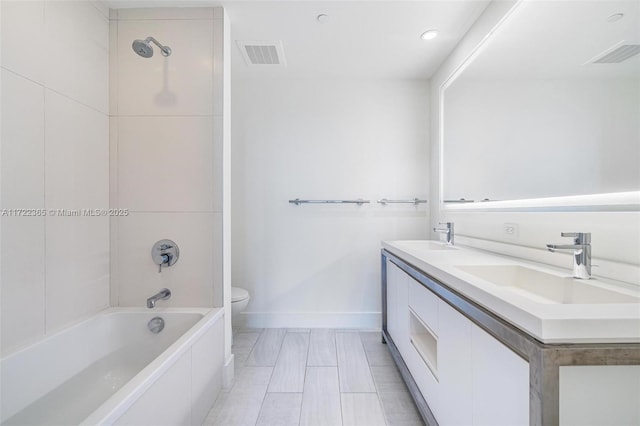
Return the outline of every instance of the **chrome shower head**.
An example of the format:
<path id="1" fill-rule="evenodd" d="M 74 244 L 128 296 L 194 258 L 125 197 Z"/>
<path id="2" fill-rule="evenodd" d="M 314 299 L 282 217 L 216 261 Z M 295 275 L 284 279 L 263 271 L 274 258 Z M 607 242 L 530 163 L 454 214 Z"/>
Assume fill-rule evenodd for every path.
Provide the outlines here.
<path id="1" fill-rule="evenodd" d="M 135 40 L 132 45 L 132 47 L 135 53 L 136 53 L 140 56 L 145 58 L 149 58 L 153 56 L 153 50 L 150 44 L 149 43 L 142 40 Z"/>
<path id="2" fill-rule="evenodd" d="M 171 51 L 170 47 L 161 45 L 157 40 L 152 37 L 148 37 L 144 40 L 136 40 L 132 43 L 132 47 L 135 53 L 144 58 L 149 58 L 153 56 L 153 49 L 150 42 L 152 42 L 158 46 L 161 50 L 161 54 L 166 57 L 170 55 Z"/>

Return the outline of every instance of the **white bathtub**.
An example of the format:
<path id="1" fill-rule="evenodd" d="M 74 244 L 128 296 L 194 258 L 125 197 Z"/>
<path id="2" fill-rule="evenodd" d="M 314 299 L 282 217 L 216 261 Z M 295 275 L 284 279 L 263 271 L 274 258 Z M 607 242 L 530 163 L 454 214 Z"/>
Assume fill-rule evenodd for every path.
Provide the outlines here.
<path id="1" fill-rule="evenodd" d="M 39 342 L 9 355 L 0 361 L 0 424 L 54 425 L 99 424 L 174 425 L 201 424 L 220 390 L 224 350 L 222 309 L 168 308 L 145 309 L 131 308 L 113 308 L 46 338 Z M 147 328 L 148 321 L 157 315 L 165 320 L 165 329 L 156 335 Z"/>

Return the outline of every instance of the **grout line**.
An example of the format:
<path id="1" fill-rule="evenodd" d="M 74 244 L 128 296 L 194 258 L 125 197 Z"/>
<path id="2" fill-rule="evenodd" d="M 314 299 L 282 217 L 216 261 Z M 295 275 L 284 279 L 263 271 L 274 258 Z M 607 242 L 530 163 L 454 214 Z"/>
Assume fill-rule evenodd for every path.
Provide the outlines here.
<path id="1" fill-rule="evenodd" d="M 77 99 L 56 90 L 52 88 L 47 86 L 42 86 L 46 88 L 45 89 L 57 94 L 69 100 L 77 103 L 83 106 L 109 118 L 109 111 L 105 112 L 98 109 Z"/>
<path id="2" fill-rule="evenodd" d="M 222 117 L 222 114 L 168 114 L 164 115 L 160 114 L 113 114 L 111 115 L 123 118 L 184 118 L 209 118 Z"/>
<path id="3" fill-rule="evenodd" d="M 285 338 L 288 333 L 285 327 L 283 329 L 285 332 L 285 334 L 282 339 L 280 346 L 278 350 L 278 354 L 276 358 L 276 360 L 273 366 L 272 377 L 273 375 L 273 371 L 275 371 L 275 368 L 280 357 Z"/>
<path id="4" fill-rule="evenodd" d="M 344 423 L 343 413 L 342 400 L 342 392 L 340 384 L 340 369 L 338 353 L 337 344 L 337 331 L 333 333 L 334 337 L 334 339 L 336 355 L 336 367 L 338 379 L 338 395 L 340 406 L 340 424 Z"/>
<path id="5" fill-rule="evenodd" d="M 44 88 L 46 88 L 47 87 L 43 84 L 34 80 L 31 78 L 17 72 L 3 65 L 0 66 L 1 69 L 6 71 L 17 76 Z"/>
<path id="6" fill-rule="evenodd" d="M 220 20 L 222 19 L 208 18 L 134 18 L 136 19 L 128 18 L 122 18 L 118 17 L 118 18 L 112 20 L 127 22 L 144 21 L 179 21 L 211 21 Z"/>
<path id="7" fill-rule="evenodd" d="M 44 336 L 47 332 L 47 256 L 47 217 L 44 218 L 43 252 L 43 292 L 44 290 L 43 299 L 44 303 L 43 310 L 43 326 Z M 43 204 L 45 208 L 47 208 L 46 173 L 47 169 L 46 166 L 46 133 L 47 135 L 46 126 L 46 90 L 43 90 L 43 136 L 42 140 L 43 148 Z M 44 19 L 44 9 L 43 11 L 43 21 Z"/>
<path id="8" fill-rule="evenodd" d="M 360 342 L 362 346 L 363 351 L 365 355 L 365 359 L 367 360 L 367 365 L 366 365 L 368 370 L 377 393 L 377 389 L 375 386 L 375 381 L 373 377 L 373 372 L 372 374 L 369 356 L 368 352 L 364 343 L 362 340 L 362 337 L 360 332 L 358 332 L 358 337 Z"/>
<path id="9" fill-rule="evenodd" d="M 300 410 L 298 418 L 298 425 L 300 425 L 302 418 L 302 408 L 304 399 L 304 395 L 306 384 L 307 374 L 309 366 L 308 364 L 309 362 L 310 345 L 311 341 L 311 336 L 312 334 L 310 329 L 309 336 L 309 342 L 307 350 L 307 355 L 305 364 L 305 368 L 303 382 L 302 392 L 302 396 L 300 404 Z"/>
<path id="10" fill-rule="evenodd" d="M 264 407 L 264 402 L 265 402 L 269 387 L 271 383 L 275 369 L 275 363 L 274 365 L 271 369 L 271 373 L 265 389 L 265 391 L 260 405 L 260 409 L 258 413 L 258 416 L 256 417 L 254 425 L 257 425 L 258 421 L 260 418 L 260 414 L 261 414 Z M 276 359 L 276 364 L 280 354 L 280 350 L 278 353 L 278 357 Z M 265 330 L 264 328 L 260 335 L 264 334 Z M 258 338 L 255 345 L 254 346 L 258 344 L 259 338 Z M 285 335 L 286 337 L 286 333 L 285 331 Z M 283 340 L 284 342 L 284 337 Z"/>
<path id="11" fill-rule="evenodd" d="M 221 213 L 220 211 L 212 210 L 147 210 L 127 209 L 131 213 L 191 213 L 202 214 Z M 124 208 L 119 206 L 118 208 Z M 119 198 L 118 201 L 119 203 Z"/>
<path id="12" fill-rule="evenodd" d="M 302 411 L 302 402 L 304 398 L 304 391 L 306 383 L 307 374 L 308 368 L 308 360 L 310 351 L 311 335 L 311 329 L 308 334 L 309 336 L 307 344 L 307 352 L 305 360 L 304 372 L 303 374 L 302 393 L 302 397 L 300 401 L 300 410 L 298 418 L 298 425 L 299 425 L 301 421 Z"/>
<path id="13" fill-rule="evenodd" d="M 93 0 L 89 2 L 97 11 L 102 17 L 104 17 L 109 21 L 108 11 L 106 15 L 102 12 L 102 11 L 97 5 L 96 3 L 102 3 L 104 6 L 104 4 L 102 1 L 98 0 Z"/>

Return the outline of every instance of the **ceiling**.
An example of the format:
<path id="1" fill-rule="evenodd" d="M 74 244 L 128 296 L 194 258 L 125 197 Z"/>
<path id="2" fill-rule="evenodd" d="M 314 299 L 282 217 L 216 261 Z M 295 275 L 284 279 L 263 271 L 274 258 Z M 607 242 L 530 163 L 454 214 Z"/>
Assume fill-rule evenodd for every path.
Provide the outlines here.
<path id="1" fill-rule="evenodd" d="M 232 52 L 232 70 L 234 79 L 241 78 L 361 78 L 428 79 L 450 53 L 487 5 L 489 0 L 454 0 L 320 1 L 253 1 L 231 0 L 212 1 L 142 0 L 114 0 L 105 2 L 112 8 L 127 7 L 206 6 L 221 5 L 225 7 L 231 23 Z M 286 59 L 286 67 L 271 65 L 247 66 L 235 41 L 281 41 Z M 424 41 L 419 36 L 428 29 L 438 29 L 439 35 L 434 40 Z M 316 19 L 319 14 L 328 14 L 328 22 L 321 23 Z"/>
<path id="2" fill-rule="evenodd" d="M 227 10 L 231 22 L 232 40 L 282 40 L 287 68 L 264 66 L 247 66 L 237 46 L 232 46 L 232 65 L 235 77 L 340 78 L 383 78 L 428 79 L 457 44 L 485 7 L 487 2 L 467 1 L 347 1 L 291 2 L 245 2 L 228 5 Z M 438 29 L 439 35 L 435 40 L 425 41 L 419 36 L 428 29 Z M 320 14 L 328 15 L 328 23 L 319 23 L 316 17 Z"/>
<path id="3" fill-rule="evenodd" d="M 518 8 L 498 30 L 462 75 L 467 79 L 544 78 L 640 78 L 640 54 L 620 63 L 610 64 L 593 64 L 593 59 L 622 44 L 640 44 L 640 0 L 582 0 L 578 1 L 542 1 L 524 2 Z M 625 16 L 621 19 L 609 22 L 608 17 L 621 13 Z"/>

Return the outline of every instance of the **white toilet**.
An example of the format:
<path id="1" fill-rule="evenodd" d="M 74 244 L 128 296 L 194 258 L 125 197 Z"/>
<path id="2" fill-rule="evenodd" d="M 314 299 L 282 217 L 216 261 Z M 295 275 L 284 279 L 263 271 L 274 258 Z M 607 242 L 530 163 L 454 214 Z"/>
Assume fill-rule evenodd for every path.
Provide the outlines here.
<path id="1" fill-rule="evenodd" d="M 245 310 L 249 302 L 250 296 L 247 290 L 243 288 L 237 287 L 231 287 L 232 311 L 232 322 L 238 322 L 239 318 L 239 314 Z"/>

